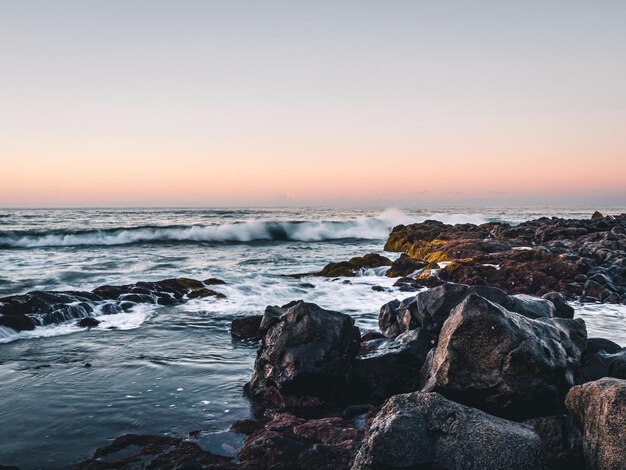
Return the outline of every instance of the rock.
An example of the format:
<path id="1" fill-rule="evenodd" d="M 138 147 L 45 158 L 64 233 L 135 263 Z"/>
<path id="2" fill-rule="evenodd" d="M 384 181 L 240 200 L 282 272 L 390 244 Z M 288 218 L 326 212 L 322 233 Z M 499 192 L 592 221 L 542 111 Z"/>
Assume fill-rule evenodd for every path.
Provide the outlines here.
<path id="1" fill-rule="evenodd" d="M 610 354 L 619 353 L 622 349 L 622 347 L 616 343 L 607 339 L 601 338 L 588 338 L 587 343 L 587 347 L 585 351 L 585 355 L 590 354 L 596 353 L 600 351 L 604 351 Z"/>
<path id="2" fill-rule="evenodd" d="M 360 334 L 351 316 L 332 311 L 325 310 L 314 304 L 298 301 L 281 309 L 274 307 L 269 310 L 274 317 L 263 336 L 261 346 L 258 352 L 249 388 L 250 395 L 264 397 L 274 389 L 285 395 L 314 396 L 330 400 L 344 392 L 351 376 L 354 357 L 359 350 Z M 283 313 L 278 318 L 274 318 L 279 311 Z"/>
<path id="3" fill-rule="evenodd" d="M 91 292 L 79 291 L 50 292 L 46 291 L 34 291 L 24 294 L 0 298 L 0 326 L 5 326 L 19 331 L 32 330 L 37 326 L 62 323 L 91 317 L 96 306 L 101 309 L 102 314 L 114 314 L 130 310 L 136 303 L 148 303 L 164 305 L 171 305 L 192 298 L 212 296 L 219 298 L 225 298 L 223 294 L 207 289 L 201 281 L 185 278 L 178 278 L 152 282 L 140 282 L 133 284 L 118 286 L 100 286 Z"/>
<path id="4" fill-rule="evenodd" d="M 86 317 L 81 319 L 77 322 L 77 326 L 84 328 L 90 328 L 97 327 L 100 323 L 100 321 L 94 318 L 90 317 Z"/>
<path id="5" fill-rule="evenodd" d="M 78 464 L 76 470 L 134 470 L 139 468 L 162 469 L 183 469 L 210 468 L 216 470 L 236 469 L 236 464 L 232 464 L 230 458 L 213 454 L 203 450 L 195 443 L 172 437 L 153 435 L 143 435 L 129 434 L 116 438 L 110 445 L 97 449 L 93 457 Z"/>
<path id="6" fill-rule="evenodd" d="M 202 281 L 204 285 L 224 285 L 227 283 L 226 282 L 220 279 L 216 278 L 209 278 Z"/>
<path id="7" fill-rule="evenodd" d="M 360 270 L 362 270 L 384 266 L 389 266 L 392 264 L 391 260 L 383 256 L 376 254 L 369 254 L 362 257 L 355 257 L 347 261 L 327 264 L 317 275 L 328 277 L 352 277 L 357 276 Z"/>
<path id="8" fill-rule="evenodd" d="M 622 379 L 626 379 L 626 348 L 614 353 L 609 353 L 603 350 L 593 353 L 583 355 L 582 364 L 580 370 L 580 382 L 586 382 L 598 380 L 604 377 L 612 377 Z"/>
<path id="9" fill-rule="evenodd" d="M 405 277 L 411 275 L 411 274 L 424 268 L 429 264 L 424 261 L 413 259 L 405 253 L 402 253 L 399 258 L 392 262 L 391 267 L 386 271 L 385 275 L 388 277 Z"/>
<path id="10" fill-rule="evenodd" d="M 438 345 L 433 357 L 432 374 L 424 389 L 438 392 L 457 402 L 472 406 L 501 417 L 519 419 L 556 414 L 562 411 L 562 401 L 578 372 L 580 359 L 586 344 L 586 330 L 583 320 L 555 319 L 544 318 L 533 320 L 505 309 L 473 293 L 452 311 L 441 332 Z"/>
<path id="11" fill-rule="evenodd" d="M 566 407 L 582 427 L 583 431 L 583 451 L 586 464 L 589 469 L 600 470 L 617 470 L 626 468 L 626 415 L 626 381 L 613 378 L 604 378 L 597 381 L 574 387 L 569 391 L 566 401 Z"/>
<path id="12" fill-rule="evenodd" d="M 387 338 L 382 334 L 378 332 L 376 332 L 370 331 L 363 334 L 362 333 L 361 340 L 361 344 L 362 344 L 371 340 Z"/>
<path id="13" fill-rule="evenodd" d="M 596 221 L 602 220 L 604 219 L 604 215 L 598 211 L 596 211 L 592 214 L 591 219 L 591 220 Z"/>
<path id="14" fill-rule="evenodd" d="M 626 242 L 626 224 L 622 216 L 604 218 L 599 214 L 592 220 L 545 218 L 524 222 L 514 227 L 504 224 L 490 223 L 479 226 L 470 224 L 448 225 L 435 221 L 395 227 L 386 242 L 385 250 L 403 253 L 398 263 L 411 260 L 428 264 L 418 275 L 417 284 L 431 287 L 446 281 L 476 286 L 485 285 L 500 288 L 510 293 L 540 296 L 553 291 L 561 293 L 569 299 L 618 303 L 626 298 L 626 277 L 623 267 Z M 403 282 L 398 286 L 407 291 L 414 287 L 411 283 Z M 407 270 L 390 271 L 390 275 L 409 275 Z"/>
<path id="15" fill-rule="evenodd" d="M 376 292 L 384 292 L 385 290 L 386 289 L 382 286 L 372 286 L 371 289 Z"/>
<path id="16" fill-rule="evenodd" d="M 530 318 L 550 318 L 555 311 L 554 305 L 547 300 L 524 295 L 510 296 L 500 289 L 492 287 L 480 286 L 471 287 L 463 284 L 446 283 L 440 286 L 425 290 L 412 297 L 407 298 L 400 302 L 395 300 L 381 307 L 379 318 L 379 327 L 382 333 L 389 337 L 393 337 L 403 332 L 419 327 L 429 330 L 435 342 L 444 323 L 452 310 L 470 295 L 477 294 L 510 310 Z"/>
<path id="17" fill-rule="evenodd" d="M 431 347 L 430 336 L 427 331 L 418 329 L 409 331 L 400 335 L 394 339 L 374 339 L 361 344 L 361 351 L 355 359 L 354 364 L 353 395 L 371 402 L 380 402 L 394 394 L 418 390 L 419 384 L 419 376 L 422 366 Z"/>
<path id="18" fill-rule="evenodd" d="M 563 295 L 557 292 L 550 292 L 543 295 L 542 298 L 552 302 L 555 308 L 554 316 L 561 318 L 567 318 L 571 319 L 574 318 L 574 308 L 569 305 Z"/>
<path id="19" fill-rule="evenodd" d="M 261 315 L 253 315 L 249 316 L 233 319 L 231 323 L 231 336 L 241 339 L 260 339 L 261 335 L 260 329 L 263 316 Z"/>
<path id="20" fill-rule="evenodd" d="M 263 428 L 263 424 L 255 419 L 241 419 L 243 420 L 238 420 L 232 423 L 229 429 L 232 432 L 247 435 L 249 435 Z"/>
<path id="21" fill-rule="evenodd" d="M 552 470 L 584 470 L 582 440 L 582 435 L 571 416 L 564 414 L 552 416 L 533 418 L 523 422 L 526 424 L 532 426 L 541 438 L 544 458 L 545 463 L 547 468 Z"/>
<path id="22" fill-rule="evenodd" d="M 352 470 L 362 470 L 422 468 L 461 469 L 467 470 L 542 469 L 542 446 L 540 437 L 531 427 L 492 416 L 486 413 L 450 401 L 438 394 L 416 392 L 411 394 L 397 395 L 389 399 L 375 418 L 365 437 L 363 444 L 356 457 Z"/>

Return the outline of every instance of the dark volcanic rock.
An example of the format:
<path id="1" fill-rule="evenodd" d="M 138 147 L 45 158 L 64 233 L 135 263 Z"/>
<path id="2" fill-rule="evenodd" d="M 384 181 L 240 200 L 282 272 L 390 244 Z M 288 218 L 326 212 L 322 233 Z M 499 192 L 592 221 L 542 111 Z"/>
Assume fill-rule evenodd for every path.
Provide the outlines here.
<path id="1" fill-rule="evenodd" d="M 439 392 L 451 399 L 483 410 L 498 416 L 517 419 L 556 414 L 562 410 L 562 401 L 578 372 L 580 359 L 586 344 L 586 330 L 583 320 L 555 319 L 544 318 L 533 320 L 505 309 L 477 295 L 471 295 L 452 311 L 441 332 L 438 345 L 433 358 L 432 374 L 424 390 Z"/>
<path id="2" fill-rule="evenodd" d="M 274 307 L 269 309 L 272 320 L 268 322 L 257 357 L 248 390 L 252 395 L 271 399 L 272 389 L 276 389 L 283 395 L 314 396 L 329 400 L 343 393 L 351 375 L 354 357 L 359 350 L 360 334 L 351 317 L 337 312 L 325 310 L 314 304 L 297 301 L 282 308 Z"/>
<path id="3" fill-rule="evenodd" d="M 428 263 L 424 261 L 415 259 L 412 258 L 405 253 L 402 253 L 400 257 L 393 262 L 390 267 L 385 274 L 388 277 L 402 277 L 407 276 L 413 273 L 426 267 Z"/>
<path id="4" fill-rule="evenodd" d="M 587 382 L 597 380 L 606 377 L 612 377 L 622 379 L 626 379 L 626 348 L 612 354 L 602 350 L 594 353 L 584 354 L 582 361 L 582 365 L 580 371 L 580 378 L 581 382 Z"/>
<path id="5" fill-rule="evenodd" d="M 542 469 L 542 446 L 540 437 L 531 427 L 492 416 L 486 413 L 449 401 L 437 393 L 417 393 L 397 395 L 388 400 L 374 420 L 365 437 L 364 442 L 354 462 L 353 470 L 375 470 L 431 468 L 475 470 L 486 470 L 517 469 L 521 470 Z"/>
<path id="6" fill-rule="evenodd" d="M 411 259 L 431 264 L 446 262 L 437 269 L 426 269 L 418 275 L 420 285 L 431 285 L 444 281 L 474 285 L 488 285 L 502 288 L 508 292 L 541 295 L 555 291 L 571 299 L 617 303 L 626 301 L 626 216 L 603 216 L 596 214 L 592 220 L 544 218 L 525 222 L 515 226 L 499 223 L 490 223 L 479 226 L 470 224 L 448 225 L 434 221 L 395 227 L 386 242 L 385 249 L 406 254 Z"/>
<path id="7" fill-rule="evenodd" d="M 322 271 L 315 274 L 326 277 L 353 277 L 357 275 L 360 270 L 392 265 L 391 260 L 383 256 L 376 254 L 368 254 L 362 257 L 355 257 L 347 261 L 335 263 L 330 263 L 325 266 Z"/>
<path id="8" fill-rule="evenodd" d="M 361 344 L 361 351 L 354 361 L 353 395 L 371 401 L 380 402 L 392 395 L 418 390 L 419 384 L 419 373 L 431 347 L 430 336 L 427 331 L 418 329 L 407 332 L 394 339 L 374 339 Z"/>
<path id="9" fill-rule="evenodd" d="M 98 326 L 100 323 L 100 321 L 94 318 L 90 317 L 80 319 L 77 323 L 77 326 L 85 328 L 90 328 Z"/>
<path id="10" fill-rule="evenodd" d="M 553 303 L 555 310 L 554 317 L 573 319 L 574 315 L 575 312 L 573 307 L 569 305 L 563 295 L 557 292 L 549 292 L 541 297 Z"/>
<path id="11" fill-rule="evenodd" d="M 523 422 L 533 427 L 541 438 L 544 458 L 545 463 L 547 468 L 553 470 L 584 470 L 582 439 L 582 435 L 571 416 L 563 414 L 553 416 L 533 418 Z"/>
<path id="12" fill-rule="evenodd" d="M 471 287 L 466 285 L 448 283 L 437 287 L 420 292 L 416 296 L 407 298 L 400 302 L 396 300 L 390 302 L 381 307 L 379 318 L 379 328 L 387 337 L 393 337 L 414 328 L 420 327 L 428 330 L 436 341 L 443 325 L 452 310 L 470 295 L 477 294 L 512 311 L 530 318 L 548 318 L 554 315 L 555 308 L 551 301 L 524 295 L 510 296 L 500 289 L 492 287 L 478 286 Z"/>
<path id="13" fill-rule="evenodd" d="M 114 314 L 127 310 L 137 303 L 148 303 L 169 305 L 193 298 L 207 297 L 224 298 L 223 294 L 206 288 L 202 282 L 186 278 L 178 278 L 152 282 L 139 282 L 135 284 L 119 286 L 101 286 L 91 292 L 75 291 L 58 292 L 38 291 L 0 298 L 0 325 L 19 330 L 31 330 L 38 326 L 62 323 L 72 320 L 90 317 L 96 305 L 100 307 L 102 314 Z"/>
<path id="14" fill-rule="evenodd" d="M 253 315 L 234 319 L 231 323 L 231 336 L 242 339 L 259 339 L 261 336 L 260 328 L 263 317 L 262 315 Z"/>
<path id="15" fill-rule="evenodd" d="M 600 380 L 571 388 L 567 396 L 566 405 L 569 411 L 581 425 L 583 430 L 583 450 L 587 468 L 596 470 L 617 470 L 626 468 L 626 403 L 626 381 L 612 378 L 605 378 Z"/>

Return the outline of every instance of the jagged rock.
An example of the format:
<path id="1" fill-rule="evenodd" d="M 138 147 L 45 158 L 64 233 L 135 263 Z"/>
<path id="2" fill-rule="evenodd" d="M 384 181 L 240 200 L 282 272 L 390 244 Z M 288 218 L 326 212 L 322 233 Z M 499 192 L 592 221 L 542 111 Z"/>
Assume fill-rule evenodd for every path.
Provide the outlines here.
<path id="1" fill-rule="evenodd" d="M 486 413 L 449 401 L 437 393 L 416 393 L 397 395 L 389 399 L 375 418 L 365 437 L 364 442 L 355 460 L 352 470 L 382 470 L 416 468 L 431 468 L 477 470 L 525 469 L 542 469 L 542 446 L 540 437 L 531 427 L 492 416 Z"/>
<path id="2" fill-rule="evenodd" d="M 534 418 L 524 421 L 525 424 L 532 426 L 541 438 L 545 465 L 547 469 L 554 470 L 584 470 L 582 439 L 582 435 L 571 416 L 564 414 L 559 415 Z"/>
<path id="3" fill-rule="evenodd" d="M 351 258 L 350 260 L 336 263 L 328 263 L 320 272 L 314 274 L 326 277 L 353 277 L 357 275 L 360 270 L 374 268 L 384 266 L 391 266 L 392 262 L 389 258 L 376 254 L 371 253 L 364 256 Z"/>
<path id="4" fill-rule="evenodd" d="M 578 372 L 580 359 L 586 344 L 586 330 L 583 320 L 555 319 L 544 318 L 533 320 L 508 310 L 473 293 L 452 311 L 441 332 L 438 345 L 433 357 L 432 374 L 424 390 L 439 392 L 451 399 L 483 410 L 498 416 L 519 419 L 556 414 L 562 410 L 562 401 Z"/>
<path id="5" fill-rule="evenodd" d="M 353 387 L 355 396 L 371 401 L 380 402 L 394 394 L 418 390 L 419 384 L 419 372 L 431 347 L 430 336 L 425 330 L 413 330 L 400 335 L 394 339 L 374 339 L 361 344 L 361 350 L 354 362 L 354 370 Z"/>
<path id="6" fill-rule="evenodd" d="M 500 289 L 492 287 L 480 286 L 470 286 L 459 284 L 448 283 L 437 287 L 423 291 L 412 297 L 407 298 L 400 302 L 396 300 L 390 302 L 381 307 L 379 318 L 379 327 L 382 333 L 389 337 L 393 337 L 403 332 L 420 327 L 428 330 L 436 341 L 443 324 L 452 310 L 470 295 L 477 294 L 510 310 L 530 318 L 552 317 L 556 309 L 551 301 L 524 295 L 518 295 L 510 296 Z"/>
<path id="7" fill-rule="evenodd" d="M 583 430 L 583 451 L 587 468 L 595 470 L 620 470 L 626 468 L 626 407 L 626 381 L 613 378 L 604 378 L 597 381 L 574 387 L 569 391 L 566 401 L 566 406 L 569 411 L 581 425 Z"/>
<path id="8" fill-rule="evenodd" d="M 261 336 L 261 332 L 260 328 L 263 317 L 262 315 L 253 315 L 249 316 L 233 319 L 231 323 L 231 336 L 241 339 L 259 339 Z"/>
<path id="9" fill-rule="evenodd" d="M 413 273 L 417 271 L 422 269 L 428 265 L 425 261 L 417 260 L 412 258 L 405 253 L 402 253 L 398 259 L 394 260 L 390 267 L 385 274 L 388 277 L 403 277 L 408 276 Z"/>
<path id="10" fill-rule="evenodd" d="M 360 334 L 351 316 L 332 311 L 325 310 L 314 304 L 297 301 L 282 308 L 274 307 L 269 310 L 274 314 L 281 312 L 280 316 L 274 318 L 266 330 L 258 353 L 248 391 L 253 395 L 267 398 L 272 389 L 277 389 L 282 395 L 314 396 L 331 400 L 337 395 L 343 393 L 350 379 L 354 357 L 359 350 Z"/>
<path id="11" fill-rule="evenodd" d="M 542 298 L 552 302 L 555 308 L 554 316 L 561 318 L 567 318 L 571 319 L 574 318 L 574 314 L 575 312 L 573 307 L 569 305 L 563 295 L 557 292 L 550 292 L 543 295 Z"/>

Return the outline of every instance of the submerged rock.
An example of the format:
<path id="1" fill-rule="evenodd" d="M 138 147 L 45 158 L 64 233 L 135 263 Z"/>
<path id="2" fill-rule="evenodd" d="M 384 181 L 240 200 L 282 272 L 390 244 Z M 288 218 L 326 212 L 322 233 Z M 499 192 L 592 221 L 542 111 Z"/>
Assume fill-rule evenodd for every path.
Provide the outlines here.
<path id="1" fill-rule="evenodd" d="M 626 468 L 626 403 L 626 381 L 612 378 L 604 378 L 597 381 L 574 387 L 569 391 L 566 401 L 567 408 L 583 428 L 583 448 L 585 461 L 588 468 L 596 470 L 617 470 Z"/>
<path id="2" fill-rule="evenodd" d="M 77 326 L 85 328 L 90 328 L 97 327 L 100 323 L 100 321 L 94 318 L 90 317 L 80 319 L 77 323 Z"/>
<path id="3" fill-rule="evenodd" d="M 574 383 L 582 353 L 586 346 L 586 330 L 583 320 L 556 319 L 542 318 L 534 320 L 507 310 L 473 293 L 453 310 L 443 327 L 433 359 L 432 372 L 424 390 L 439 392 L 451 399 L 483 410 L 498 416 L 517 419 L 549 415 L 559 413 L 563 407 L 562 403 L 567 391 Z"/>
<path id="4" fill-rule="evenodd" d="M 389 258 L 376 254 L 368 254 L 362 257 L 354 257 L 347 261 L 327 264 L 317 275 L 328 277 L 354 277 L 362 270 L 380 267 L 383 266 L 391 266 L 392 262 Z"/>
<path id="5" fill-rule="evenodd" d="M 498 418 L 478 410 L 455 403 L 435 393 L 416 393 L 397 395 L 389 399 L 374 419 L 354 462 L 352 470 L 382 470 L 416 468 L 462 469 L 467 470 L 542 469 L 542 444 L 539 436 L 532 427 Z"/>
<path id="6" fill-rule="evenodd" d="M 260 327 L 265 332 L 257 355 L 251 380 L 248 389 L 251 395 L 271 399 L 273 389 L 278 390 L 282 395 L 313 396 L 329 400 L 345 392 L 345 388 L 351 377 L 354 357 L 359 350 L 360 334 L 349 315 L 323 309 L 315 304 L 298 301 L 281 308 L 276 307 L 268 308 Z"/>

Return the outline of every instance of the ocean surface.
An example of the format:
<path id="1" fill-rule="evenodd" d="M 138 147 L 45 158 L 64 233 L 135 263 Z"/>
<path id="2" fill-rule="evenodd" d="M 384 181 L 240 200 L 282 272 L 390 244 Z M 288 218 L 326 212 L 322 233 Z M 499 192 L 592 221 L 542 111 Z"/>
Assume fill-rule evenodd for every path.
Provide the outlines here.
<path id="1" fill-rule="evenodd" d="M 384 242 L 393 225 L 436 219 L 449 223 L 499 221 L 515 223 L 543 216 L 588 218 L 595 209 L 515 208 L 477 209 L 270 209 L 144 209 L 0 210 L 0 297 L 35 290 L 90 290 L 103 284 L 123 284 L 176 277 L 221 278 L 228 284 L 213 287 L 228 296 L 226 300 L 200 299 L 174 306 L 141 305 L 126 313 L 102 316 L 100 326 L 89 330 L 74 326 L 75 321 L 21 333 L 0 327 L 0 463 L 27 469 L 69 469 L 115 437 L 127 433 L 158 433 L 185 437 L 191 433 L 202 448 L 225 455 L 235 455 L 242 437 L 227 431 L 232 421 L 250 416 L 250 404 L 242 395 L 242 387 L 250 377 L 257 344 L 230 339 L 229 326 L 234 317 L 262 313 L 267 305 L 281 305 L 300 298 L 353 316 L 361 330 L 376 330 L 379 306 L 393 299 L 411 296 L 391 288 L 395 280 L 383 276 L 384 270 L 367 270 L 361 277 L 336 280 L 313 277 L 295 280 L 284 274 L 318 271 L 327 263 L 373 252 L 397 257 L 383 251 Z M 578 316 L 586 320 L 590 336 L 601 336 L 626 345 L 626 308 L 620 305 L 575 305 Z M 626 212 L 626 208 L 602 208 L 608 213 Z M 383 293 L 372 290 L 373 286 L 387 287 Z"/>

